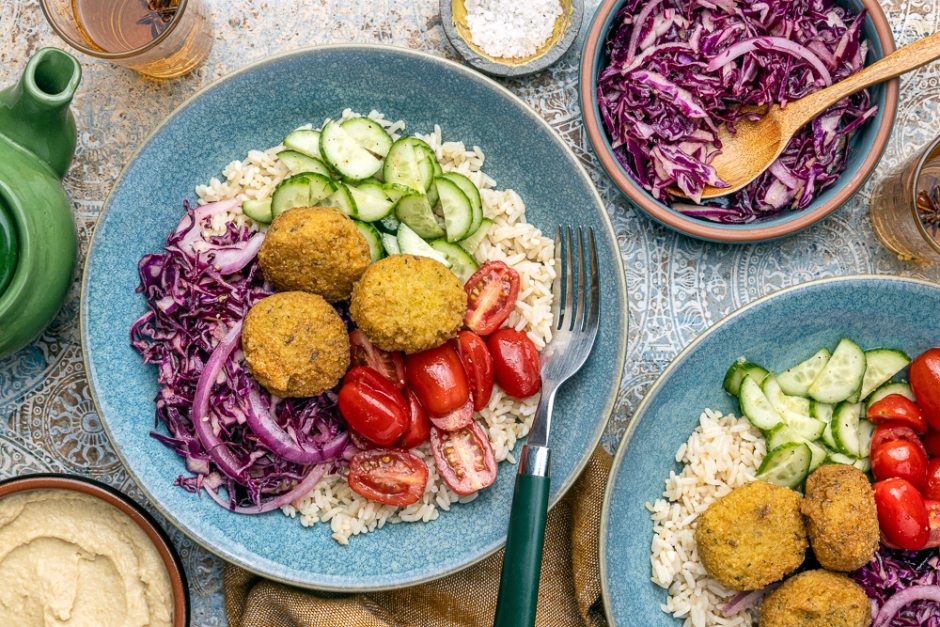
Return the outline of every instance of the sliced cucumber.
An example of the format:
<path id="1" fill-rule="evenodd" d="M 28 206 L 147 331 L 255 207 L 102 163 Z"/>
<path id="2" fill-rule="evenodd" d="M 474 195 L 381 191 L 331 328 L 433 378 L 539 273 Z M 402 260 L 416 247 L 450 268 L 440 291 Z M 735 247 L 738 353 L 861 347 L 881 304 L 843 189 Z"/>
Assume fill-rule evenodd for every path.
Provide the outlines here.
<path id="1" fill-rule="evenodd" d="M 757 472 L 757 479 L 782 487 L 794 488 L 800 485 L 807 477 L 812 460 L 812 454 L 808 446 L 802 443 L 791 442 L 771 451 L 763 460 Z"/>
<path id="2" fill-rule="evenodd" d="M 399 230 L 397 238 L 401 254 L 408 254 L 429 257 L 438 261 L 450 268 L 452 264 L 447 258 L 434 249 L 423 239 L 406 224 L 402 224 Z"/>
<path id="3" fill-rule="evenodd" d="M 457 242 L 463 240 L 469 234 L 473 219 L 473 210 L 469 199 L 456 183 L 449 179 L 442 177 L 438 177 L 433 180 L 440 195 L 442 211 L 444 215 L 445 227 L 448 242 Z"/>
<path id="4" fill-rule="evenodd" d="M 384 200 L 389 200 L 388 196 L 382 188 L 382 184 L 369 181 L 362 181 L 354 186 L 361 191 L 374 196 L 377 198 Z"/>
<path id="5" fill-rule="evenodd" d="M 360 190 L 352 186 L 346 186 L 355 203 L 357 212 L 357 219 L 367 222 L 372 222 L 383 219 L 390 214 L 394 207 L 394 203 L 387 199 L 380 199 L 373 195 Z"/>
<path id="6" fill-rule="evenodd" d="M 479 246 L 485 238 L 494 224 L 493 220 L 484 217 L 478 228 L 468 237 L 457 243 L 470 254 L 475 254 Z"/>
<path id="7" fill-rule="evenodd" d="M 831 427 L 832 435 L 837 451 L 855 458 L 861 457 L 860 446 L 860 433 L 859 424 L 861 409 L 861 403 L 854 403 L 842 402 L 835 407 Z"/>
<path id="8" fill-rule="evenodd" d="M 782 391 L 774 375 L 771 373 L 766 376 L 761 384 L 761 390 L 773 408 L 780 416 L 785 424 L 791 427 L 798 434 L 811 441 L 818 439 L 822 434 L 826 426 L 825 422 L 810 417 L 806 414 L 801 413 L 795 408 L 795 404 Z"/>
<path id="9" fill-rule="evenodd" d="M 479 268 L 479 266 L 472 256 L 457 244 L 448 242 L 444 239 L 437 239 L 429 242 L 429 245 L 440 253 L 446 256 L 452 263 L 451 269 L 463 285 Z"/>
<path id="10" fill-rule="evenodd" d="M 321 154 L 329 165 L 343 176 L 358 181 L 373 176 L 382 166 L 382 162 L 368 151 L 360 146 L 353 137 L 342 128 L 335 120 L 331 120 L 322 129 L 320 139 L 320 150 Z"/>
<path id="11" fill-rule="evenodd" d="M 816 401 L 811 401 L 809 415 L 828 424 L 831 423 L 834 408 L 833 405 Z"/>
<path id="12" fill-rule="evenodd" d="M 358 211 L 356 203 L 350 192 L 349 186 L 337 181 L 336 185 L 337 189 L 333 194 L 320 201 L 319 206 L 329 206 L 339 208 L 352 218 L 358 218 Z"/>
<path id="13" fill-rule="evenodd" d="M 870 454 L 871 443 L 876 425 L 864 418 L 859 420 L 859 445 L 860 457 L 868 457 Z"/>
<path id="14" fill-rule="evenodd" d="M 387 184 L 398 184 L 419 192 L 424 191 L 421 181 L 421 174 L 418 167 L 418 160 L 410 137 L 402 137 L 393 144 L 386 157 L 383 168 L 383 178 Z M 392 201 L 396 199 L 389 194 Z"/>
<path id="15" fill-rule="evenodd" d="M 352 221 L 365 238 L 369 248 L 371 260 L 373 263 L 381 259 L 384 255 L 384 248 L 379 233 L 374 227 L 367 223 L 356 220 Z"/>
<path id="16" fill-rule="evenodd" d="M 784 421 L 774 409 L 752 376 L 746 375 L 740 385 L 740 404 L 742 412 L 752 425 L 763 431 L 768 431 Z"/>
<path id="17" fill-rule="evenodd" d="M 400 248 L 398 242 L 397 235 L 384 232 L 381 232 L 380 234 L 383 247 L 385 251 L 389 256 L 394 255 L 401 254 Z"/>
<path id="18" fill-rule="evenodd" d="M 828 403 L 838 403 L 850 398 L 861 388 L 866 366 L 865 354 L 855 343 L 843 337 L 829 361 L 809 387 L 808 394 L 812 399 Z"/>
<path id="19" fill-rule="evenodd" d="M 831 355 L 828 349 L 823 348 L 807 360 L 792 368 L 780 374 L 777 378 L 779 384 L 785 394 L 793 396 L 806 396 L 809 388 L 830 359 Z"/>
<path id="20" fill-rule="evenodd" d="M 774 427 L 767 436 L 766 443 L 767 449 L 772 451 L 782 445 L 794 442 L 801 444 L 806 444 L 810 449 L 812 456 L 808 473 L 811 473 L 824 463 L 828 455 L 827 450 L 814 442 L 808 440 L 797 433 L 791 428 L 783 423 Z"/>
<path id="21" fill-rule="evenodd" d="M 278 158 L 288 167 L 292 174 L 311 172 L 322 174 L 329 177 L 331 174 L 329 167 L 320 159 L 292 150 L 285 150 L 277 153 Z"/>
<path id="22" fill-rule="evenodd" d="M 243 201 L 241 207 L 243 212 L 246 216 L 259 223 L 268 224 L 273 220 L 272 205 L 272 200 L 263 200 L 265 201 L 249 200 Z"/>
<path id="23" fill-rule="evenodd" d="M 726 373 L 723 383 L 723 386 L 731 395 L 738 396 L 741 383 L 746 376 L 751 375 L 755 382 L 760 384 L 769 372 L 756 364 L 748 362 L 742 357 L 733 364 Z"/>
<path id="24" fill-rule="evenodd" d="M 433 155 L 421 157 L 420 151 L 416 150 L 416 156 L 418 159 L 418 168 L 421 178 L 421 187 L 427 192 L 429 193 L 434 183 L 434 160 Z"/>
<path id="25" fill-rule="evenodd" d="M 834 453 L 829 455 L 826 463 L 848 465 L 854 465 L 857 460 L 851 457 L 844 454 L 838 453 Z"/>
<path id="26" fill-rule="evenodd" d="M 310 157 L 321 159 L 320 148 L 320 132 L 315 130 L 298 130 L 289 134 L 283 141 L 284 146 L 289 149 L 303 154 Z"/>
<path id="27" fill-rule="evenodd" d="M 432 180 L 427 190 L 428 201 L 432 208 L 437 208 L 440 200 L 440 196 L 437 187 L 436 183 Z"/>
<path id="28" fill-rule="evenodd" d="M 832 424 L 831 422 L 826 425 L 823 433 L 822 440 L 826 445 L 832 449 L 837 449 L 837 447 L 833 436 L 832 429 Z"/>
<path id="29" fill-rule="evenodd" d="M 866 412 L 875 403 L 887 396 L 893 394 L 899 394 L 912 401 L 917 402 L 911 387 L 907 382 L 888 382 L 876 389 L 869 398 L 866 404 Z"/>
<path id="30" fill-rule="evenodd" d="M 398 229 L 401 223 L 395 216 L 393 211 L 392 213 L 373 224 L 381 232 L 397 236 Z"/>
<path id="31" fill-rule="evenodd" d="M 393 140 L 380 124 L 366 117 L 350 119 L 340 125 L 357 143 L 361 147 L 376 156 L 385 158 L 393 144 Z"/>
<path id="32" fill-rule="evenodd" d="M 314 205 L 319 203 L 326 198 L 337 191 L 337 183 L 325 175 L 313 173 L 304 175 L 310 182 L 310 204 Z"/>
<path id="33" fill-rule="evenodd" d="M 445 232 L 438 223 L 425 195 L 421 194 L 409 194 L 400 198 L 395 207 L 395 217 L 401 222 L 408 225 L 411 229 L 424 239 L 434 239 L 445 236 Z"/>
<path id="34" fill-rule="evenodd" d="M 482 223 L 484 217 L 480 192 L 474 183 L 465 175 L 454 172 L 442 174 L 442 176 L 454 182 L 467 196 L 470 201 L 473 212 L 473 222 L 468 233 L 472 234 L 475 233 Z"/>
<path id="35" fill-rule="evenodd" d="M 877 388 L 889 380 L 895 375 L 909 365 L 911 360 L 906 354 L 899 350 L 883 348 L 865 351 L 866 363 L 866 368 L 859 398 L 865 398 Z"/>
<path id="36" fill-rule="evenodd" d="M 861 459 L 855 460 L 853 464 L 856 468 L 866 473 L 871 471 L 871 463 L 870 458 L 866 457 Z"/>
<path id="37" fill-rule="evenodd" d="M 308 177 L 301 175 L 283 180 L 277 187 L 273 193 L 271 201 L 271 206 L 272 216 L 275 218 L 284 212 L 292 208 L 310 206 L 310 189 L 311 183 Z"/>

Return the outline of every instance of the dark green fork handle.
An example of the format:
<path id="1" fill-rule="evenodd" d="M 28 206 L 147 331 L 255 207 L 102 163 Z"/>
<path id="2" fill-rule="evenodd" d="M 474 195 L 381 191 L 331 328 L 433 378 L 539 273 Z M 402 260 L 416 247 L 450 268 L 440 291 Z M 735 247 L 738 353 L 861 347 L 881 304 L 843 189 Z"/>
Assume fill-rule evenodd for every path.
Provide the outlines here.
<path id="1" fill-rule="evenodd" d="M 494 627 L 532 627 L 535 623 L 550 482 L 548 474 L 548 459 L 549 449 L 541 447 L 524 447 L 514 492 L 494 623 Z M 540 449 L 535 456 L 525 448 Z"/>

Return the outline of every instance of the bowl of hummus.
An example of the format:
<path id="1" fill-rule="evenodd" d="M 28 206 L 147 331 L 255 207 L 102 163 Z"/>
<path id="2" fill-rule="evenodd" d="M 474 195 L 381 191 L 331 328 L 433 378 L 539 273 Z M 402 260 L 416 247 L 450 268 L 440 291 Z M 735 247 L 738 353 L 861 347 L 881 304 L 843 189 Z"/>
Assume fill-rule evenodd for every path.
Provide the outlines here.
<path id="1" fill-rule="evenodd" d="M 65 626 L 138 627 L 186 627 L 189 623 L 189 597 L 185 573 L 175 548 L 157 522 L 133 500 L 110 487 L 82 477 L 42 474 L 0 481 L 0 601 L 0 625 L 7 627 L 39 627 L 52 623 Z"/>

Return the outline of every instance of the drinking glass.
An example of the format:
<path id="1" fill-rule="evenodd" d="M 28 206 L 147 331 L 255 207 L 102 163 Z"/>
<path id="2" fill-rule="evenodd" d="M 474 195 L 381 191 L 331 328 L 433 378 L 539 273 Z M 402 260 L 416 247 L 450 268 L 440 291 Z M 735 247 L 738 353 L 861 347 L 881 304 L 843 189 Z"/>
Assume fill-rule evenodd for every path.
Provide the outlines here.
<path id="1" fill-rule="evenodd" d="M 132 50 L 119 52 L 107 52 L 98 48 L 83 31 L 75 14 L 73 0 L 41 0 L 42 10 L 53 29 L 66 43 L 87 55 L 112 62 L 152 77 L 169 78 L 180 76 L 193 70 L 205 60 L 209 53 L 212 43 L 212 28 L 209 13 L 204 0 L 180 0 L 175 14 L 162 33 L 148 43 Z M 99 0 L 104 5 L 118 0 Z"/>

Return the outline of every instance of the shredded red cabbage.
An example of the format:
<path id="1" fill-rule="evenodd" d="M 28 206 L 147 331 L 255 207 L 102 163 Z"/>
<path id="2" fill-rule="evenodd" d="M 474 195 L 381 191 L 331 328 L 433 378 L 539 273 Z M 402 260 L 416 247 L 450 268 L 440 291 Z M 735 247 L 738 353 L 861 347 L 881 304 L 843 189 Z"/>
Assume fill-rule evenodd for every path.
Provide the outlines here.
<path id="1" fill-rule="evenodd" d="M 911 588 L 940 585 L 940 557 L 935 550 L 923 551 L 909 551 L 888 549 L 883 547 L 876 554 L 869 564 L 851 573 L 851 577 L 862 587 L 872 602 L 877 615 L 893 595 Z M 905 606 L 888 622 L 884 623 L 884 627 L 940 627 L 940 603 L 927 599 L 913 601 Z M 874 624 L 879 624 L 881 618 L 876 616 Z"/>
<path id="2" fill-rule="evenodd" d="M 240 324 L 252 305 L 275 292 L 264 280 L 256 255 L 264 235 L 230 223 L 222 236 L 203 238 L 202 225 L 214 215 L 229 210 L 231 203 L 222 202 L 193 209 L 185 202 L 186 216 L 167 238 L 164 253 L 145 255 L 139 263 L 141 283 L 136 292 L 145 294 L 149 311 L 134 323 L 130 331 L 131 343 L 147 362 L 157 366 L 160 389 L 156 398 L 156 426 L 163 422 L 170 435 L 152 431 L 152 436 L 184 457 L 189 476 L 180 475 L 175 484 L 197 494 L 205 486 L 214 496 L 219 487 L 225 487 L 229 495 L 226 507 L 248 513 L 258 513 L 276 508 L 270 505 L 323 472 L 322 463 L 331 461 L 335 467 L 354 452 L 337 406 L 337 389 L 309 399 L 278 399 L 262 389 L 248 371 L 240 347 Z M 220 345 L 226 353 L 217 355 L 218 367 L 214 383 L 209 382 L 205 429 L 194 429 L 193 419 L 198 383 Z M 353 327 L 347 311 L 337 308 L 348 329 Z M 297 461 L 289 461 L 280 452 Z"/>
<path id="3" fill-rule="evenodd" d="M 618 160 L 634 180 L 658 199 L 684 214 L 724 223 L 748 223 L 771 218 L 789 209 L 803 210 L 844 171 L 852 135 L 877 112 L 866 89 L 836 104 L 797 133 L 771 168 L 735 194 L 699 203 L 705 186 L 727 187 L 710 164 L 718 148 L 717 132 L 722 122 L 730 125 L 746 116 L 759 117 L 742 108 L 794 101 L 862 70 L 869 43 L 859 39 L 865 11 L 855 15 L 828 0 L 629 0 L 617 17 L 604 46 L 608 59 L 598 78 L 598 105 Z M 678 187 L 697 204 L 679 202 L 666 188 Z"/>

